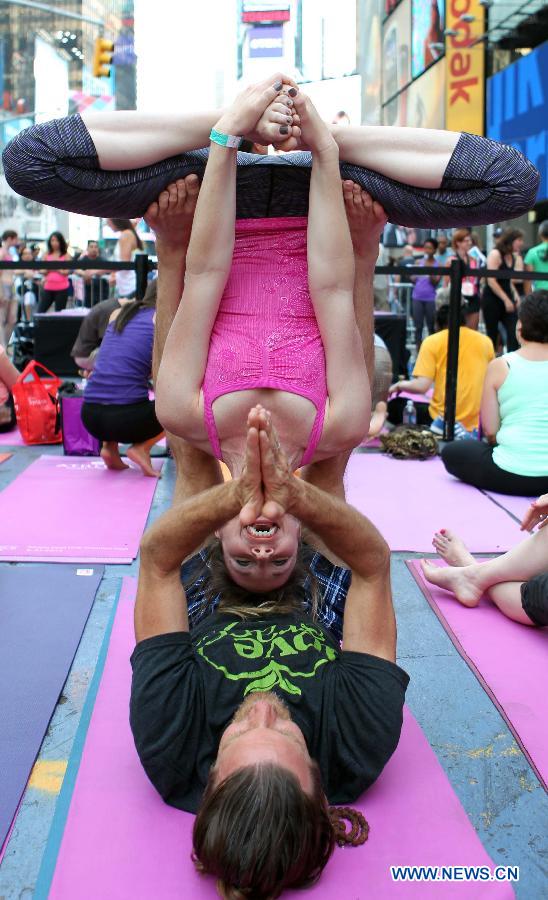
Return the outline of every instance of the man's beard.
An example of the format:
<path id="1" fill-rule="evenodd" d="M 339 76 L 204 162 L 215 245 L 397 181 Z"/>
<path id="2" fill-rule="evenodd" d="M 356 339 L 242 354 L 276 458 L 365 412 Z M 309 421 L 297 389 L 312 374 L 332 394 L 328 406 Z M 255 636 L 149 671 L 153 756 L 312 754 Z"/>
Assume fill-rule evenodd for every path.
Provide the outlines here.
<path id="1" fill-rule="evenodd" d="M 254 692 L 246 698 L 236 711 L 231 722 L 239 722 L 246 716 L 250 708 L 253 704 L 259 700 L 269 700 L 276 709 L 278 716 L 284 720 L 290 720 L 291 716 L 288 708 L 284 702 L 275 694 L 271 692 Z"/>

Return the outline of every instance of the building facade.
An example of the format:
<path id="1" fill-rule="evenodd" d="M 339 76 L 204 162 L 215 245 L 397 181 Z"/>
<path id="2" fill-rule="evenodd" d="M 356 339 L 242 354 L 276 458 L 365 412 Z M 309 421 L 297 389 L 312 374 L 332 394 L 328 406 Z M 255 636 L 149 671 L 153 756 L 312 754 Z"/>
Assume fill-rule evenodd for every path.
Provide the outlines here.
<path id="1" fill-rule="evenodd" d="M 21 130 L 34 123 L 88 109 L 135 109 L 136 88 L 135 69 L 136 60 L 133 42 L 133 0 L 67 0 L 61 5 L 27 3 L 23 0 L 0 3 L 0 81 L 2 102 L 0 112 L 0 149 Z M 13 193 L 2 176 L 0 183 L 0 228 L 13 227 L 27 238 L 42 239 L 56 228 L 67 234 L 71 231 L 78 232 L 77 242 L 86 239 L 88 228 L 80 235 L 82 223 L 64 213 L 24 199 Z M 94 78 L 93 65 L 95 42 L 99 36 L 114 41 L 114 52 L 109 77 Z"/>

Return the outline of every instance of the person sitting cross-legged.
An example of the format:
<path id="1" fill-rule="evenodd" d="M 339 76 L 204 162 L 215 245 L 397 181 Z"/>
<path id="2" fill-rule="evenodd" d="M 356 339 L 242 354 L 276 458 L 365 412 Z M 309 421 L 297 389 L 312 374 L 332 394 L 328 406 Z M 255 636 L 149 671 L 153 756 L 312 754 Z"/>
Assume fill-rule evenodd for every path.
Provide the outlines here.
<path id="1" fill-rule="evenodd" d="M 132 656 L 133 674 L 130 719 L 137 750 L 147 775 L 167 803 L 197 814 L 193 835 L 195 860 L 201 869 L 216 876 L 224 892 L 238 890 L 257 899 L 280 896 L 282 889 L 310 884 L 318 878 L 334 847 L 335 833 L 328 803 L 352 803 L 378 776 L 398 744 L 402 721 L 402 708 L 408 676 L 395 665 L 396 631 L 390 588 L 388 547 L 374 525 L 352 507 L 296 477 L 290 470 L 266 410 L 250 411 L 245 464 L 240 476 L 173 507 L 150 527 L 143 537 L 135 620 L 137 646 Z M 342 647 L 304 610 L 298 576 L 285 583 L 283 593 L 250 590 L 246 607 L 231 596 L 229 578 L 217 613 L 189 632 L 186 598 L 179 577 L 180 562 L 239 513 L 242 531 L 265 519 L 273 528 L 284 514 L 310 528 L 353 572 L 346 603 Z M 268 536 L 258 556 L 269 555 Z"/>
<path id="2" fill-rule="evenodd" d="M 433 394 L 427 410 L 417 409 L 419 424 L 429 424 L 434 433 L 443 435 L 448 341 L 449 306 L 445 305 L 438 309 L 436 317 L 437 334 L 428 336 L 423 342 L 415 363 L 412 378 L 394 383 L 389 390 L 389 396 L 393 398 L 403 391 L 424 395 L 433 385 Z M 482 391 L 488 364 L 494 357 L 494 352 L 489 338 L 465 326 L 465 312 L 461 312 L 456 404 L 456 423 L 455 436 L 467 438 L 478 427 Z"/>

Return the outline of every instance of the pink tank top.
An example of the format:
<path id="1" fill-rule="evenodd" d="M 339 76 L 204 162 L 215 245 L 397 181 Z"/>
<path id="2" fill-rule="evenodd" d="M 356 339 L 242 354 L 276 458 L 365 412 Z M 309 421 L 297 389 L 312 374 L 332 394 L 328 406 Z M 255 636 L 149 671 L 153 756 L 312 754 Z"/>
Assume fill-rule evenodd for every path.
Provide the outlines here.
<path id="1" fill-rule="evenodd" d="M 232 267 L 212 331 L 203 386 L 205 424 L 212 450 L 217 458 L 222 459 L 220 443 L 211 405 L 217 398 L 231 392 L 262 388 L 272 388 L 296 394 L 310 400 L 316 406 L 316 415 L 301 465 L 311 462 L 322 433 L 327 393 L 324 349 L 308 289 L 307 246 L 307 217 L 237 220 Z"/>

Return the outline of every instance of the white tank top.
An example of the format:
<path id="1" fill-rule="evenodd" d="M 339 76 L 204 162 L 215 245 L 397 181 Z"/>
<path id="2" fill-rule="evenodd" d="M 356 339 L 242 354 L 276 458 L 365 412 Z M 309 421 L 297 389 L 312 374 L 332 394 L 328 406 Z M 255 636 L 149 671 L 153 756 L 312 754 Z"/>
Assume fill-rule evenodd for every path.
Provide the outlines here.
<path id="1" fill-rule="evenodd" d="M 136 275 L 135 271 L 124 270 L 116 272 L 116 288 L 118 297 L 127 297 L 135 294 L 136 288 Z M 118 240 L 115 247 L 114 256 L 115 260 L 120 260 L 120 245 Z M 135 249 L 132 253 L 131 259 L 134 260 L 135 254 Z"/>

